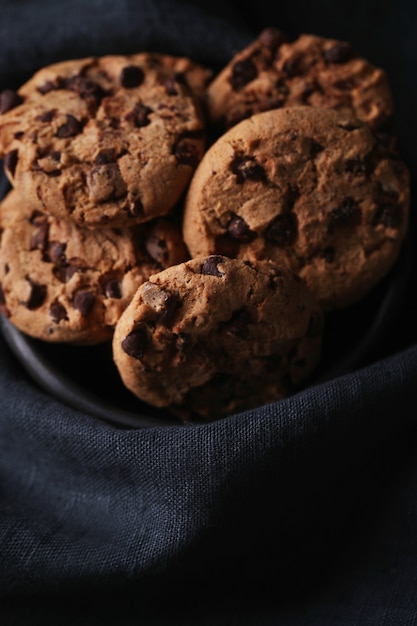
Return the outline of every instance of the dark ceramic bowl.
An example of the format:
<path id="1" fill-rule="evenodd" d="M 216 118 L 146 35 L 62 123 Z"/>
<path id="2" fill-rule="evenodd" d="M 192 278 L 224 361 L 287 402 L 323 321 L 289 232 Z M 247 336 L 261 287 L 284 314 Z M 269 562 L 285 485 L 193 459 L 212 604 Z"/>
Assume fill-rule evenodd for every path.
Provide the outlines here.
<path id="1" fill-rule="evenodd" d="M 110 343 L 92 347 L 86 347 L 47 343 L 29 337 L 19 331 L 0 315 L 1 330 L 10 348 L 34 380 L 46 391 L 68 405 L 118 426 L 140 428 L 155 426 L 169 426 L 183 424 L 166 411 L 156 409 L 140 401 L 124 387 L 113 361 Z M 397 262 L 381 283 L 356 305 L 328 315 L 326 321 L 321 363 L 311 383 L 320 383 L 350 372 L 370 362 L 379 345 L 388 335 L 405 299 L 411 269 L 411 243 L 408 237 Z M 7 182 L 3 180 L 1 191 L 1 198 L 7 190 Z"/>

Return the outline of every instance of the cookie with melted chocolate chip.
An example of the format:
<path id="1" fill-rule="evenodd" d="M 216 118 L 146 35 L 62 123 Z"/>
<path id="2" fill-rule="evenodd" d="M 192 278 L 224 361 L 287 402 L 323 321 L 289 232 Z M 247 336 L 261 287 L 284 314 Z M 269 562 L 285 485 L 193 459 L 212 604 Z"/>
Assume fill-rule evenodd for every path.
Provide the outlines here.
<path id="1" fill-rule="evenodd" d="M 141 53 L 127 56 L 117 55 L 66 61 L 43 68 L 16 92 L 5 90 L 0 97 L 0 158 L 4 159 L 5 170 L 11 182 L 32 206 L 61 218 L 71 219 L 82 227 L 125 227 L 167 214 L 175 205 L 185 189 L 205 147 L 205 121 L 202 111 L 203 92 L 211 74 L 209 70 L 186 58 L 159 54 Z"/>
<path id="2" fill-rule="evenodd" d="M 182 240 L 180 228 L 173 217 L 156 218 L 146 223 L 123 229 L 84 229 L 69 220 L 59 219 L 31 207 L 21 198 L 16 190 L 11 190 L 0 206 L 0 313 L 4 315 L 20 330 L 33 337 L 51 342 L 70 342 L 76 344 L 96 344 L 110 339 L 117 321 L 139 286 L 152 274 L 188 258 L 188 252 Z"/>
<path id="3" fill-rule="evenodd" d="M 306 105 L 332 108 L 342 111 L 350 111 L 376 131 L 383 133 L 392 132 L 394 109 L 392 93 L 386 72 L 358 54 L 349 42 L 303 33 L 290 42 L 285 34 L 275 28 L 271 27 L 263 30 L 258 37 L 244 49 L 238 52 L 210 83 L 207 92 L 207 107 L 212 122 L 221 133 L 242 120 L 262 111 L 290 106 Z"/>
<path id="4" fill-rule="evenodd" d="M 323 331 L 323 314 L 303 282 L 291 272 L 270 263 L 256 265 L 218 255 L 193 259 L 153 275 L 139 289 L 117 323 L 113 340 L 114 360 L 125 386 L 139 398 L 157 407 L 166 407 L 186 420 L 210 420 L 283 398 L 305 384 L 319 361 Z"/>
<path id="5" fill-rule="evenodd" d="M 342 308 L 352 304 L 369 292 L 382 278 L 396 261 L 408 228 L 409 212 L 409 171 L 397 154 L 380 143 L 368 125 L 350 114 L 326 108 L 303 106 L 278 109 L 256 114 L 236 125 L 220 137 L 205 154 L 192 179 L 185 202 L 183 233 L 192 258 L 216 253 L 254 261 L 268 259 L 280 264 L 285 263 L 304 280 L 326 310 Z"/>

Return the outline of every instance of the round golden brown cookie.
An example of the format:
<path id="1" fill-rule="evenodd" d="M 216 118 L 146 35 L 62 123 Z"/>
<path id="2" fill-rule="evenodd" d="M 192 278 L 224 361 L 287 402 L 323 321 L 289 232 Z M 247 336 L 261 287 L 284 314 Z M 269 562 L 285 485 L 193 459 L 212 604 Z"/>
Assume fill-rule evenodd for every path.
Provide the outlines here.
<path id="1" fill-rule="evenodd" d="M 367 125 L 349 114 L 329 109 L 305 106 L 284 108 L 257 114 L 235 126 L 217 140 L 206 153 L 193 177 L 186 199 L 183 222 L 183 235 L 192 257 L 217 254 L 252 260 L 270 259 L 277 263 L 286 263 L 306 282 L 326 310 L 346 307 L 363 297 L 386 274 L 397 258 L 407 231 L 409 215 L 409 172 L 397 155 L 381 146 Z"/>
<path id="2" fill-rule="evenodd" d="M 205 68 L 185 58 L 156 54 L 143 53 L 127 56 L 107 56 L 66 61 L 43 68 L 16 92 L 5 90 L 0 97 L 0 158 L 4 158 L 6 172 L 10 180 L 33 206 L 62 218 L 69 218 L 84 227 L 128 226 L 167 214 L 180 198 L 205 148 L 205 122 L 202 106 L 202 94 L 210 73 Z"/>
<path id="3" fill-rule="evenodd" d="M 57 219 L 30 207 L 18 194 L 16 190 L 11 190 L 0 206 L 0 311 L 20 330 L 36 338 L 52 342 L 71 342 L 77 344 L 96 344 L 111 338 L 115 324 L 136 290 L 151 274 L 169 266 L 186 260 L 189 256 L 182 240 L 180 228 L 173 220 L 163 217 L 126 229 L 93 230 L 80 228 L 70 221 Z"/>
<path id="4" fill-rule="evenodd" d="M 191 260 L 155 274 L 141 286 L 117 323 L 113 340 L 114 359 L 124 384 L 139 398 L 158 407 L 166 407 L 186 420 L 213 419 L 283 398 L 304 384 L 319 362 L 323 330 L 323 316 L 304 284 L 296 275 L 268 263 L 256 267 L 242 261 L 220 256 L 210 256 Z"/>
<path id="5" fill-rule="evenodd" d="M 373 129 L 381 132 L 392 130 L 394 106 L 391 90 L 385 71 L 356 53 L 350 43 L 310 34 L 302 34 L 292 42 L 280 31 L 272 27 L 266 29 L 244 49 L 237 53 L 209 85 L 207 92 L 208 109 L 211 120 L 221 132 L 253 114 L 285 106 L 310 105 L 351 111 Z"/>

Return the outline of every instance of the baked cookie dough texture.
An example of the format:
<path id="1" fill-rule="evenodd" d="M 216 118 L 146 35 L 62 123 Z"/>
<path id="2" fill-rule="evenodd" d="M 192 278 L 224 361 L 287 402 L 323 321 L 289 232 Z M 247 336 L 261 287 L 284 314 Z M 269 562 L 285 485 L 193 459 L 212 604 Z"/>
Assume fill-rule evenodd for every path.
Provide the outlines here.
<path id="1" fill-rule="evenodd" d="M 250 45 L 236 54 L 209 84 L 207 92 L 208 111 L 212 122 L 221 132 L 254 114 L 267 110 L 285 107 L 304 105 L 336 109 L 342 112 L 351 111 L 359 119 L 369 125 L 372 130 L 384 133 L 393 129 L 394 107 L 392 92 L 385 71 L 359 55 L 348 42 L 310 34 L 302 34 L 293 41 L 289 41 L 284 33 L 275 28 L 266 28 Z"/>
<path id="2" fill-rule="evenodd" d="M 208 76 L 208 71 L 186 59 L 164 55 L 143 53 L 129 56 L 110 56 L 62 62 L 42 69 L 16 92 L 7 91 L 1 95 L 0 158 L 4 158 L 6 172 L 11 182 L 32 206 L 61 218 L 69 218 L 81 226 L 93 228 L 129 226 L 168 213 L 178 201 L 203 153 L 205 145 L 205 125 L 200 98 Z"/>
<path id="3" fill-rule="evenodd" d="M 89 229 L 80 227 L 66 219 L 60 219 L 32 207 L 13 189 L 0 204 L 0 311 L 19 329 L 29 335 L 45 341 L 91 345 L 110 340 L 119 317 L 140 285 L 152 274 L 188 259 L 188 252 L 183 241 L 179 224 L 172 218 L 166 216 L 126 229 Z"/>
<path id="4" fill-rule="evenodd" d="M 368 126 L 350 113 L 315 107 L 301 106 L 283 108 L 259 113 L 237 124 L 219 138 L 205 154 L 194 175 L 186 198 L 183 223 L 184 238 L 192 257 L 217 254 L 254 261 L 268 259 L 292 269 L 305 281 L 326 311 L 347 307 L 362 298 L 382 279 L 397 259 L 408 228 L 409 214 L 409 176 L 407 168 L 397 155 L 382 145 Z"/>
<path id="5" fill-rule="evenodd" d="M 139 398 L 159 407 L 166 407 L 186 420 L 212 419 L 282 398 L 295 390 L 307 379 L 318 363 L 323 331 L 323 315 L 303 282 L 291 272 L 281 270 L 270 263 L 259 266 L 219 255 L 193 259 L 154 275 L 140 287 L 117 324 L 113 340 L 113 350 L 115 361 L 125 385 Z"/>

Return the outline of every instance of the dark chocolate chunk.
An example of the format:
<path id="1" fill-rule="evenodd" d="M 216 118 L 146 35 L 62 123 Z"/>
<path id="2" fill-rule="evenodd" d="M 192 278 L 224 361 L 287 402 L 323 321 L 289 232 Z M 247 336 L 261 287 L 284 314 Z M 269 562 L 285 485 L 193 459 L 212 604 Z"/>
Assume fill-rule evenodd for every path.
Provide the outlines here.
<path id="1" fill-rule="evenodd" d="M 266 173 L 264 169 L 252 156 L 236 155 L 230 165 L 231 172 L 236 175 L 238 184 L 242 184 L 248 180 L 265 183 L 267 180 Z"/>
<path id="2" fill-rule="evenodd" d="M 226 332 L 234 335 L 242 339 L 246 339 L 249 335 L 249 326 L 252 320 L 249 313 L 245 307 L 239 310 L 234 312 L 230 320 L 225 323 L 224 327 Z"/>
<path id="3" fill-rule="evenodd" d="M 39 115 L 34 118 L 38 121 L 44 122 L 47 123 L 51 122 L 54 117 L 56 113 L 56 109 L 52 109 L 47 111 L 46 111 Z"/>
<path id="4" fill-rule="evenodd" d="M 142 325 L 140 325 L 127 335 L 121 343 L 121 346 L 125 353 L 134 358 L 139 360 L 143 358 L 147 347 L 148 341 L 146 327 Z"/>
<path id="5" fill-rule="evenodd" d="M 65 82 L 65 88 L 69 90 L 77 92 L 82 99 L 93 101 L 97 106 L 103 97 L 106 94 L 99 84 L 90 79 L 80 75 L 69 77 Z"/>
<path id="6" fill-rule="evenodd" d="M 382 225 L 388 228 L 398 228 L 402 222 L 403 218 L 403 212 L 397 201 L 399 195 L 395 192 L 390 193 L 385 193 L 378 201 L 378 208 L 373 219 L 373 226 Z"/>
<path id="7" fill-rule="evenodd" d="M 284 247 L 293 244 L 297 238 L 298 230 L 298 221 L 296 216 L 294 213 L 288 212 L 277 216 L 268 226 L 265 232 L 265 239 L 269 242 L 279 247 Z"/>
<path id="8" fill-rule="evenodd" d="M 166 263 L 168 256 L 168 250 L 166 241 L 154 235 L 151 235 L 146 238 L 145 244 L 146 250 L 153 260 L 160 264 Z"/>
<path id="9" fill-rule="evenodd" d="M 122 295 L 121 290 L 120 283 L 117 277 L 111 277 L 113 278 L 108 278 L 105 282 L 103 290 L 107 298 L 121 299 Z"/>
<path id="10" fill-rule="evenodd" d="M 18 161 L 18 151 L 19 150 L 15 149 L 6 154 L 4 158 L 4 164 L 10 173 L 12 177 L 14 176 L 16 168 Z"/>
<path id="11" fill-rule="evenodd" d="M 132 122 L 135 126 L 139 128 L 147 126 L 150 122 L 149 116 L 154 110 L 140 102 L 135 105 L 133 110 L 126 114 L 125 119 Z"/>
<path id="12" fill-rule="evenodd" d="M 173 149 L 173 153 L 179 164 L 183 165 L 187 165 L 195 168 L 199 162 L 200 158 L 200 153 L 196 145 L 191 142 L 186 138 L 182 136 L 175 145 Z"/>
<path id="13" fill-rule="evenodd" d="M 96 157 L 94 161 L 95 166 L 96 165 L 102 165 L 116 162 L 116 157 L 113 149 L 104 149 L 99 152 Z"/>
<path id="14" fill-rule="evenodd" d="M 7 89 L 0 93 L 0 114 L 3 114 L 19 105 L 23 103 L 23 99 L 15 90 Z"/>
<path id="15" fill-rule="evenodd" d="M 4 306 L 6 303 L 6 301 L 3 288 L 0 282 L 0 305 Z"/>
<path id="16" fill-rule="evenodd" d="M 219 255 L 212 255 L 205 259 L 202 265 L 200 270 L 201 274 L 206 275 L 210 275 L 220 277 L 224 276 L 224 272 L 221 271 L 217 266 L 224 261 L 223 257 Z"/>
<path id="17" fill-rule="evenodd" d="M 227 226 L 227 231 L 228 235 L 234 239 L 244 242 L 248 242 L 253 240 L 256 236 L 256 232 L 251 231 L 245 220 L 236 214 L 232 214 L 232 216 Z"/>
<path id="18" fill-rule="evenodd" d="M 362 215 L 360 207 L 356 201 L 352 197 L 347 197 L 342 201 L 340 205 L 330 211 L 329 216 L 329 222 L 328 226 L 329 232 L 333 232 L 337 228 L 347 228 L 357 226 L 361 221 Z"/>
<path id="19" fill-rule="evenodd" d="M 49 311 L 50 316 L 55 323 L 58 323 L 63 320 L 68 321 L 69 319 L 67 312 L 65 308 L 59 301 L 55 300 L 55 301 L 51 303 Z"/>
<path id="20" fill-rule="evenodd" d="M 31 288 L 31 292 L 29 297 L 26 303 L 26 307 L 30 310 L 34 310 L 40 307 L 44 302 L 46 298 L 47 293 L 47 289 L 46 285 L 37 284 L 28 277 L 26 278 L 30 284 Z"/>
<path id="21" fill-rule="evenodd" d="M 142 69 L 138 66 L 130 65 L 123 68 L 120 75 L 120 82 L 123 87 L 128 89 L 138 87 L 143 82 L 144 78 L 144 73 Z"/>
<path id="22" fill-rule="evenodd" d="M 95 202 L 99 203 L 113 199 L 119 198 L 125 194 L 127 189 L 126 185 L 122 177 L 117 163 L 108 163 L 101 165 L 96 165 L 90 170 L 87 176 L 87 184 L 90 198 Z"/>
<path id="23" fill-rule="evenodd" d="M 326 62 L 333 64 L 340 64 L 345 62 L 352 58 L 353 52 L 351 45 L 347 42 L 339 42 L 330 47 L 323 51 L 323 57 Z"/>
<path id="24" fill-rule="evenodd" d="M 288 40 L 287 36 L 283 32 L 276 28 L 272 27 L 266 27 L 260 34 L 258 38 L 259 43 L 268 48 L 275 51 L 280 45 Z"/>
<path id="25" fill-rule="evenodd" d="M 75 293 L 73 301 L 74 306 L 85 318 L 93 308 L 96 299 L 94 293 L 88 290 L 80 290 Z"/>
<path id="26" fill-rule="evenodd" d="M 173 96 L 178 95 L 178 86 L 177 81 L 176 81 L 174 76 L 170 76 L 172 77 L 167 78 L 164 83 L 164 86 L 168 95 L 172 95 Z"/>
<path id="27" fill-rule="evenodd" d="M 67 119 L 66 123 L 60 126 L 55 134 L 59 138 L 67 138 L 75 136 L 82 132 L 82 124 L 77 118 L 70 114 L 67 114 Z"/>
<path id="28" fill-rule="evenodd" d="M 50 241 L 45 251 L 44 260 L 49 261 L 57 265 L 62 265 L 66 263 L 66 258 L 65 253 L 66 247 L 66 243 L 62 243 L 57 241 Z"/>
<path id="29" fill-rule="evenodd" d="M 235 92 L 240 90 L 257 77 L 258 73 L 257 67 L 251 58 L 246 58 L 248 59 L 238 61 L 233 65 L 231 75 L 229 80 L 232 87 Z"/>

